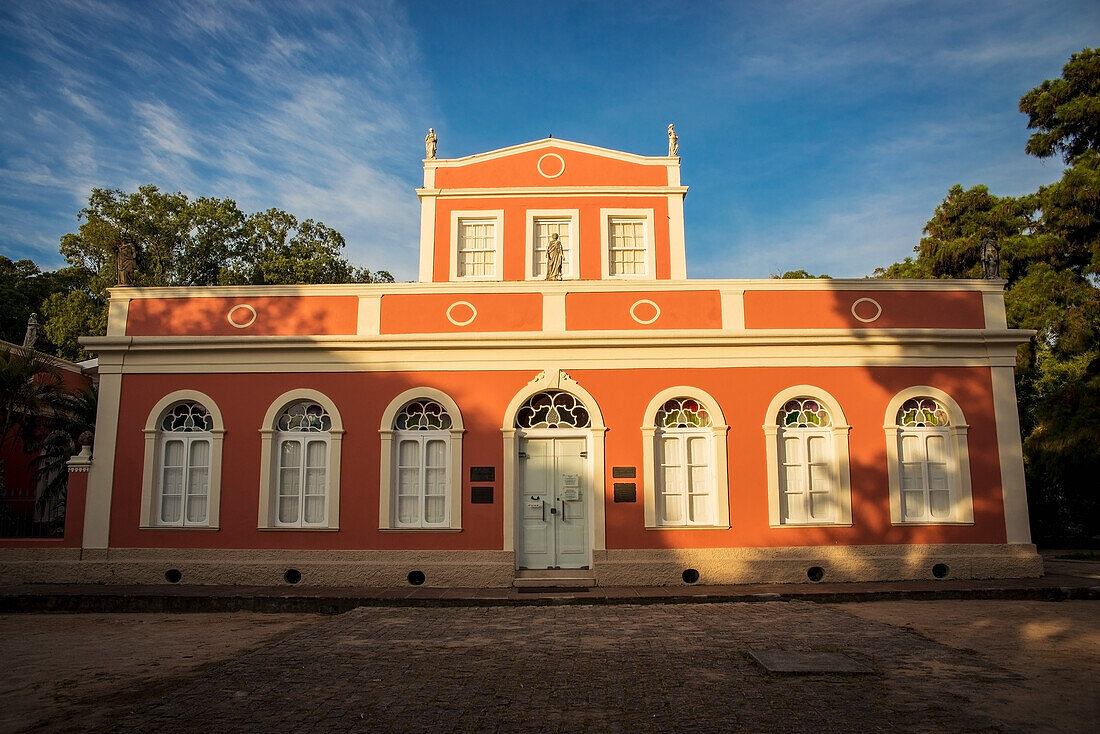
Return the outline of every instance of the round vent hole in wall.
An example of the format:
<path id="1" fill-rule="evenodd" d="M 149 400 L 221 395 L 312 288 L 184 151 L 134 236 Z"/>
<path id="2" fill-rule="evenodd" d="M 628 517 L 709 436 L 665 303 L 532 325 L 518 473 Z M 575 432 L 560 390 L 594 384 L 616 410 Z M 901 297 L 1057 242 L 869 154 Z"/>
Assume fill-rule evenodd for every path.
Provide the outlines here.
<path id="1" fill-rule="evenodd" d="M 425 581 L 425 574 L 421 571 L 415 570 L 408 573 L 407 580 L 410 585 L 418 586 L 423 584 Z"/>
<path id="2" fill-rule="evenodd" d="M 290 584 L 296 584 L 300 582 L 302 578 L 302 573 L 296 569 L 287 569 L 284 574 L 284 580 Z"/>
<path id="3" fill-rule="evenodd" d="M 948 564 L 939 563 L 932 566 L 932 574 L 935 578 L 940 579 L 947 577 L 949 570 Z"/>
<path id="4" fill-rule="evenodd" d="M 824 569 L 818 566 L 815 566 L 808 569 L 807 574 L 808 579 L 813 582 L 820 582 L 824 576 Z"/>
<path id="5" fill-rule="evenodd" d="M 687 584 L 693 584 L 699 581 L 700 575 L 696 569 L 690 569 L 690 568 L 683 571 L 682 576 L 682 580 Z"/>
<path id="6" fill-rule="evenodd" d="M 175 584 L 181 581 L 182 577 L 182 572 L 177 569 L 170 569 L 164 573 L 164 577 L 167 582 Z"/>

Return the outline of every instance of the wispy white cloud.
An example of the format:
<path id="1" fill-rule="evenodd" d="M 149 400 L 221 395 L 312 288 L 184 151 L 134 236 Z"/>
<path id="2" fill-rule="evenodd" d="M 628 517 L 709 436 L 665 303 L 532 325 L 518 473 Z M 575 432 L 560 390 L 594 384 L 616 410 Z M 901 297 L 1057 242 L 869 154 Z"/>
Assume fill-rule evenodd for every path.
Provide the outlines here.
<path id="1" fill-rule="evenodd" d="M 46 230 L 53 242 L 71 227 L 91 185 L 133 189 L 145 182 L 190 194 L 235 198 L 244 209 L 283 208 L 300 217 L 320 219 L 344 233 L 350 260 L 374 268 L 388 268 L 401 278 L 415 277 L 418 207 L 412 188 L 417 184 L 418 136 L 409 132 L 428 105 L 416 37 L 398 3 L 384 2 L 362 7 L 320 3 L 301 7 L 245 0 L 136 7 L 110 2 L 81 3 L 66 1 L 17 6 L 0 15 L 0 43 L 7 42 L 18 80 L 0 83 L 0 122 L 8 123 L 0 134 L 0 152 L 22 150 L 28 154 L 0 157 L 0 208 L 42 210 L 38 221 L 23 215 L 16 226 Z M 8 235 L 26 242 L 32 235 L 29 229 Z"/>

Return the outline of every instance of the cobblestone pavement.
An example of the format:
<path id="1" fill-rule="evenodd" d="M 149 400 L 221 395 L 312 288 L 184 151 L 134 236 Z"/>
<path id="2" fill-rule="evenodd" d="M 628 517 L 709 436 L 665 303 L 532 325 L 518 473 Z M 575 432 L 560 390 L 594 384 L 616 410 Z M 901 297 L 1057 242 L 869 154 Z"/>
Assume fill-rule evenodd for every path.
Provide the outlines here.
<path id="1" fill-rule="evenodd" d="M 141 702 L 103 730 L 120 732 L 265 731 L 381 731 L 404 732 L 493 731 L 571 732 L 798 731 L 1031 731 L 1034 723 L 1016 720 L 989 702 L 1010 700 L 1027 679 L 973 652 L 942 645 L 912 630 L 849 614 L 844 607 L 792 602 L 762 603 L 460 608 L 360 608 L 337 617 L 323 618 L 270 645 L 204 670 L 201 677 L 183 681 L 162 697 Z M 769 674 L 748 657 L 749 648 L 840 652 L 874 668 L 873 675 L 823 674 L 788 676 Z M 1057 731 L 1087 730 L 1086 722 L 1070 722 Z"/>

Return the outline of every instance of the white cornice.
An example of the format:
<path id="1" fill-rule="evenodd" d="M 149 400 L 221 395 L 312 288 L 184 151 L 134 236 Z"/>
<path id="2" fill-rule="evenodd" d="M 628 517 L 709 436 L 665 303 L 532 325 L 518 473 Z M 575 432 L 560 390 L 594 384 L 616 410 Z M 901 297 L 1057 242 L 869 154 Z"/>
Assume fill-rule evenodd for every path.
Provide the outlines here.
<path id="1" fill-rule="evenodd" d="M 573 187 L 526 187 L 504 188 L 475 188 L 459 189 L 419 188 L 415 190 L 419 198 L 485 197 L 500 198 L 527 197 L 549 197 L 626 196 L 634 197 L 641 196 L 664 196 L 675 194 L 686 196 L 688 186 L 575 186 Z"/>
<path id="2" fill-rule="evenodd" d="M 538 281 L 496 281 L 475 283 L 469 282 L 293 285 L 147 288 L 115 287 L 110 289 L 112 300 L 127 300 L 149 298 L 194 298 L 211 297 L 244 298 L 284 296 L 378 296 L 388 294 L 421 294 L 554 293 L 692 291 L 742 292 L 763 291 L 919 291 L 946 292 L 957 291 L 1002 293 L 1005 281 L 976 279 L 960 280 L 884 280 L 868 278 L 864 279 L 763 279 L 665 280 L 638 282 L 586 280 L 556 282 Z"/>
<path id="3" fill-rule="evenodd" d="M 473 163 L 490 160 L 528 151 L 549 148 L 560 148 L 635 163 L 665 166 L 672 164 L 679 165 L 679 157 L 657 156 L 645 156 L 557 138 L 546 138 L 463 157 L 448 159 L 424 159 L 425 168 L 443 168 L 467 165 Z"/>

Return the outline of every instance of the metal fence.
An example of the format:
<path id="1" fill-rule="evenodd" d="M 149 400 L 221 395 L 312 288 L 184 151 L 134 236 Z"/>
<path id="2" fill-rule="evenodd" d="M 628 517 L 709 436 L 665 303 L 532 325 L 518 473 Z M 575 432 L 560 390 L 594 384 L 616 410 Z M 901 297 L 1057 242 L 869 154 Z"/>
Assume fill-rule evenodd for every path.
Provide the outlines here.
<path id="1" fill-rule="evenodd" d="M 62 537 L 64 533 L 65 505 L 64 497 L 42 503 L 38 501 L 38 490 L 33 487 L 6 487 L 0 495 L 0 538 L 39 538 Z"/>

